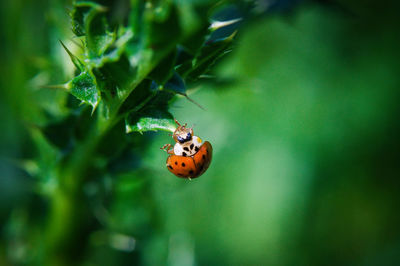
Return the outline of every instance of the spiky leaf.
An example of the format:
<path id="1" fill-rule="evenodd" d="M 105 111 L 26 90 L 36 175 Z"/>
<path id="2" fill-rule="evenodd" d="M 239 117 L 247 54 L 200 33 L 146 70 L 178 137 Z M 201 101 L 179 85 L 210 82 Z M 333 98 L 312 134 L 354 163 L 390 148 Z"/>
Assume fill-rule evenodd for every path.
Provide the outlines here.
<path id="1" fill-rule="evenodd" d="M 94 80 L 91 75 L 87 72 L 83 72 L 71 80 L 68 84 L 68 88 L 71 94 L 75 96 L 77 98 L 86 103 L 91 105 L 94 109 L 98 104 L 100 99 L 100 95 Z"/>

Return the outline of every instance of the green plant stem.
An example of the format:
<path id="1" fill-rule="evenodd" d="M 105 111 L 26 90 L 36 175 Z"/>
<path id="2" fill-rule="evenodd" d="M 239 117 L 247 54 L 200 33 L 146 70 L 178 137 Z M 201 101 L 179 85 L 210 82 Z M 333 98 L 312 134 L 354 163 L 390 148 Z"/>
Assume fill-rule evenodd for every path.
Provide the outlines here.
<path id="1" fill-rule="evenodd" d="M 99 132 L 94 128 L 83 143 L 80 143 L 79 148 L 75 150 L 70 159 L 59 169 L 58 176 L 58 184 L 51 198 L 50 214 L 47 232 L 47 265 L 70 265 L 77 259 L 87 240 L 89 226 L 94 222 L 83 193 L 83 188 L 87 174 L 91 164 L 91 159 L 103 137 L 114 123 L 109 122 L 105 129 Z"/>
<path id="2" fill-rule="evenodd" d="M 102 139 L 124 116 L 117 112 L 130 93 L 132 93 L 136 87 L 152 70 L 162 58 L 160 55 L 155 63 L 153 60 L 153 65 L 148 64 L 141 76 L 130 86 L 130 90 L 108 119 L 98 119 L 96 125 L 92 128 L 92 132 L 88 132 L 87 137 L 84 142 L 79 144 L 67 162 L 61 166 L 58 172 L 58 185 L 51 197 L 50 214 L 48 222 L 46 244 L 46 265 L 71 265 L 79 259 L 79 256 L 84 248 L 90 234 L 89 228 L 95 221 L 91 214 L 84 196 L 83 189 L 86 180 L 87 172 L 91 165 L 91 161 Z M 132 111 L 138 110 L 148 103 L 154 96 L 153 92 L 141 103 Z M 174 48 L 176 46 L 171 46 L 170 49 Z M 168 50 L 163 55 L 168 54 Z"/>

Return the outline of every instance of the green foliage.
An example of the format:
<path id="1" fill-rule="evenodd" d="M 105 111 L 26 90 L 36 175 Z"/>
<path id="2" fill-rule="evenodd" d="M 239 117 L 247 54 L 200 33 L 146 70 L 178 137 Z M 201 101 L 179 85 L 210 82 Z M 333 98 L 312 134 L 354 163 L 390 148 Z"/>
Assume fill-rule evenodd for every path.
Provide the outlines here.
<path id="1" fill-rule="evenodd" d="M 73 31 L 81 40 L 83 44 L 82 59 L 78 59 L 65 47 L 80 74 L 67 83 L 67 87 L 73 96 L 95 108 L 100 104 L 102 121 L 108 120 L 119 119 L 124 115 L 126 121 L 132 121 L 132 117 L 139 117 L 146 105 L 152 105 L 152 101 L 156 98 L 165 97 L 164 102 L 171 98 L 168 94 L 161 94 L 154 98 L 158 90 L 164 89 L 173 94 L 186 95 L 186 89 L 182 79 L 174 72 L 175 68 L 182 76 L 190 81 L 195 80 L 202 74 L 208 70 L 215 60 L 227 51 L 234 36 L 215 41 L 203 41 L 202 45 L 197 48 L 195 55 L 182 62 L 176 62 L 177 54 L 177 47 L 185 40 L 186 44 L 191 38 L 206 40 L 211 31 L 201 31 L 204 35 L 199 37 L 198 30 L 209 25 L 207 13 L 197 13 L 196 8 L 198 4 L 203 10 L 208 8 L 210 13 L 213 6 L 209 3 L 187 4 L 181 5 L 168 1 L 153 2 L 133 1 L 131 5 L 131 13 L 126 15 L 127 24 L 117 25 L 111 30 L 108 22 L 107 11 L 113 7 L 102 4 L 86 1 L 82 2 L 77 1 L 71 13 Z M 121 108 L 129 98 L 136 94 L 136 89 L 145 79 L 149 79 L 158 84 L 155 89 L 149 87 L 146 92 L 142 90 L 138 93 L 142 100 L 135 105 L 129 104 L 129 108 Z M 139 127 L 126 124 L 128 131 L 145 131 L 146 129 L 167 128 L 172 131 L 173 127 L 165 127 L 165 123 L 157 119 L 152 119 L 152 123 L 162 122 L 160 125 L 155 124 L 149 127 Z M 187 28 L 185 19 L 179 15 L 185 12 L 191 12 L 198 21 L 192 28 Z M 166 108 L 157 110 L 164 117 L 171 117 Z"/>
<path id="2" fill-rule="evenodd" d="M 203 74 L 209 72 L 211 66 L 222 56 L 229 51 L 232 42 L 235 35 L 235 32 L 229 36 L 216 40 L 211 40 L 205 43 L 198 51 L 194 56 L 188 59 L 183 62 L 177 67 L 177 71 L 185 78 L 190 81 L 194 81 Z"/>
<path id="3" fill-rule="evenodd" d="M 67 86 L 70 90 L 71 94 L 80 100 L 93 106 L 94 107 L 96 107 L 98 103 L 100 97 L 99 96 L 99 92 L 95 83 L 94 80 L 90 74 L 86 72 L 82 72 L 77 76 L 70 81 Z"/>
<path id="4" fill-rule="evenodd" d="M 138 112 L 135 112 L 127 117 L 126 125 L 126 129 L 127 133 L 138 131 L 138 132 L 162 130 L 171 131 L 175 130 L 176 125 L 172 116 L 168 113 L 164 111 L 156 109 L 149 109 Z"/>
<path id="5" fill-rule="evenodd" d="M 27 118 L 32 144 L 36 150 L 35 155 L 18 163 L 21 168 L 34 177 L 36 190 L 48 203 L 41 227 L 46 227 L 42 248 L 43 253 L 38 251 L 24 257 L 25 261 L 49 265 L 71 265 L 82 255 L 86 243 L 95 233 L 97 226 L 91 226 L 101 219 L 96 214 L 96 208 L 89 204 L 102 205 L 112 191 L 103 184 L 112 177 L 116 179 L 112 187 L 134 186 L 144 193 L 146 186 L 137 180 L 130 181 L 120 176 L 140 170 L 140 161 L 137 154 L 148 144 L 148 136 L 142 133 L 149 131 L 175 131 L 174 116 L 168 111 L 177 94 L 187 97 L 187 85 L 209 69 L 218 57 L 227 51 L 232 38 L 210 43 L 208 39 L 212 31 L 209 27 L 214 4 L 207 1 L 186 2 L 134 0 L 130 1 L 74 1 L 70 13 L 73 36 L 63 38 L 59 45 L 69 57 L 73 66 L 74 76 L 69 76 L 69 81 L 56 79 L 56 68 L 48 63 L 46 67 L 39 67 L 41 76 L 48 77 L 46 82 L 40 78 L 32 85 L 62 90 L 50 90 L 40 93 L 49 93 L 43 98 L 55 100 L 38 104 L 40 117 L 36 120 Z M 103 230 L 110 230 L 114 227 L 122 229 L 124 223 L 122 219 L 117 221 L 105 221 Z M 192 52 L 182 63 L 180 55 L 184 49 Z M 39 236 L 31 233 L 29 243 L 37 243 Z M 67 64 L 63 63 L 61 69 L 66 70 Z M 51 85 L 54 79 L 57 83 L 63 85 Z M 49 58 L 50 62 L 56 64 L 54 58 Z M 186 72 L 181 72 L 183 63 Z M 121 213 L 116 213 L 114 217 L 120 217 Z M 138 228 L 144 227 L 139 221 Z"/>
<path id="6" fill-rule="evenodd" d="M 2 123 L 0 142 L 0 265 L 325 265 L 328 260 L 335 265 L 400 265 L 398 248 L 400 238 L 398 204 L 400 200 L 399 187 L 399 76 L 398 2 L 384 5 L 378 1 L 314 1 L 280 0 L 274 1 L 146 0 L 51 1 L 0 1 L 0 115 Z M 195 134 L 212 143 L 214 149 L 212 165 L 201 178 L 191 181 L 176 178 L 165 169 L 166 154 L 158 148 L 172 141 L 166 132 L 174 129 L 173 117 L 194 127 Z M 207 107 L 205 112 L 195 106 L 188 95 Z M 228 57 L 218 60 L 232 50 Z"/>

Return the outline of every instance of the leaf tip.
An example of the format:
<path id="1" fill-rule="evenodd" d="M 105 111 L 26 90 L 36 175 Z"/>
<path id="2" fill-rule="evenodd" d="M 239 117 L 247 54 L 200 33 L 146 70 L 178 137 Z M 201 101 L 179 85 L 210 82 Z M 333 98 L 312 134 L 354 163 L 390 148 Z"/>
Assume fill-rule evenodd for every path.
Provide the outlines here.
<path id="1" fill-rule="evenodd" d="M 225 21 L 213 21 L 210 26 L 209 29 L 212 31 L 214 31 L 221 28 L 234 24 L 241 21 L 243 19 L 241 18 L 236 18 L 238 19 L 234 19 Z"/>
<path id="2" fill-rule="evenodd" d="M 46 89 L 59 89 L 67 91 L 69 91 L 70 87 L 70 84 L 68 83 L 63 83 L 65 84 L 61 84 L 47 85 L 43 85 L 39 86 L 39 88 Z"/>
<path id="3" fill-rule="evenodd" d="M 97 107 L 99 102 L 97 101 L 93 104 L 94 103 L 90 103 L 92 107 L 91 115 L 92 117 Z"/>
<path id="4" fill-rule="evenodd" d="M 185 93 L 177 93 L 183 96 L 188 100 L 197 106 L 201 109 L 205 111 L 207 110 L 201 105 L 191 98 Z"/>
<path id="5" fill-rule="evenodd" d="M 73 54 L 72 53 L 60 39 L 59 40 L 60 43 L 64 49 L 68 54 L 72 62 L 75 66 L 75 67 L 81 71 L 83 71 L 84 68 L 82 62 Z"/>

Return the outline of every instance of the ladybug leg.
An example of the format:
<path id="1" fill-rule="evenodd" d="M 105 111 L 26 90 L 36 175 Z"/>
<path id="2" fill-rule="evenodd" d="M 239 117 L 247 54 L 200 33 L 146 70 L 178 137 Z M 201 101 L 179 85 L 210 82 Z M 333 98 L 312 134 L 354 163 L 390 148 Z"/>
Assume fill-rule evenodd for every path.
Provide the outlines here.
<path id="1" fill-rule="evenodd" d="M 172 145 L 170 144 L 166 144 L 163 146 L 159 148 L 162 150 L 166 150 L 164 149 L 168 148 Z M 167 149 L 167 150 L 168 150 L 169 149 Z"/>
<path id="2" fill-rule="evenodd" d="M 173 150 L 170 149 L 172 149 L 172 145 L 170 144 L 165 144 L 164 146 L 159 149 L 164 150 L 169 154 L 174 154 Z"/>

